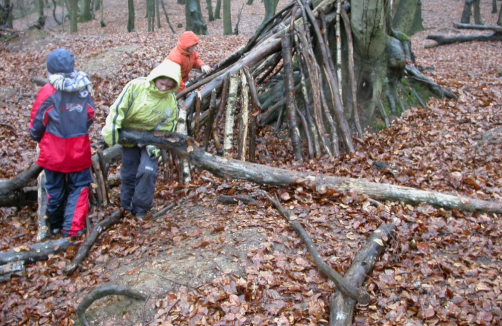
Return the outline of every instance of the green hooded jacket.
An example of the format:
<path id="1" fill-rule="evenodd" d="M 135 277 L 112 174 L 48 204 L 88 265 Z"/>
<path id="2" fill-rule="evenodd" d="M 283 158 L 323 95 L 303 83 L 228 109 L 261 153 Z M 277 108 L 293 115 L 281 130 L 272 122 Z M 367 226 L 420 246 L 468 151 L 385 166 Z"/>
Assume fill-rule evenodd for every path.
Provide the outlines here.
<path id="1" fill-rule="evenodd" d="M 175 93 L 180 84 L 181 70 L 179 65 L 171 61 L 166 60 L 152 70 L 148 77 L 142 77 L 134 79 L 127 84 L 119 96 L 110 108 L 102 134 L 105 141 L 110 147 L 118 143 L 118 131 L 123 128 L 127 128 L 148 131 L 158 130 L 165 131 L 174 131 L 177 121 L 177 105 Z M 159 77 L 168 77 L 174 80 L 177 84 L 175 89 L 167 91 L 161 91 L 155 87 L 154 80 Z"/>

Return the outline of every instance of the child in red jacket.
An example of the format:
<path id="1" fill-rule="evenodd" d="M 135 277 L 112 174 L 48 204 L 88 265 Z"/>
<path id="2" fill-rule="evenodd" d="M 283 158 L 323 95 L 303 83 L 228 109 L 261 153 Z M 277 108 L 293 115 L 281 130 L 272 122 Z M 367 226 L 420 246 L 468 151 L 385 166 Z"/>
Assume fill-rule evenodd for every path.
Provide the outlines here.
<path id="1" fill-rule="evenodd" d="M 32 108 L 29 127 L 30 131 L 30 137 L 39 143 L 40 153 L 36 163 L 44 168 L 48 201 L 47 209 L 50 219 L 52 235 L 62 232 L 63 236 L 74 236 L 82 234 L 85 229 L 85 223 L 88 211 L 89 186 L 92 180 L 90 172 L 91 160 L 91 151 L 88 130 L 92 123 L 94 115 L 94 104 L 91 97 L 92 91 L 91 82 L 86 73 L 74 71 L 74 58 L 72 53 L 64 49 L 56 49 L 48 55 L 46 62 L 49 73 L 49 82 L 38 93 Z"/>
<path id="2" fill-rule="evenodd" d="M 180 86 L 178 91 L 182 91 L 186 88 L 185 84 L 189 78 L 189 74 L 192 69 L 200 69 L 203 73 L 207 73 L 211 72 L 211 67 L 203 62 L 200 58 L 196 50 L 198 39 L 196 35 L 191 31 L 187 31 L 182 34 L 179 39 L 177 45 L 169 54 L 166 58 L 166 60 L 170 60 L 180 65 L 181 69 L 181 77 Z"/>

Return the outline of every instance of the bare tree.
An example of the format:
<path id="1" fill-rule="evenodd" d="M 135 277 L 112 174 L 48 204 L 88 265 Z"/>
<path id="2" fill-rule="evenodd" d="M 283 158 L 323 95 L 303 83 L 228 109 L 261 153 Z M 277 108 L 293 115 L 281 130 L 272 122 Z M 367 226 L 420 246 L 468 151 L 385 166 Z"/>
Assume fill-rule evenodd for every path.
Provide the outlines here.
<path id="1" fill-rule="evenodd" d="M 226 35 L 231 35 L 232 33 L 231 11 L 231 1 L 229 0 L 223 0 L 223 28 L 224 26 L 223 34 Z"/>
<path id="2" fill-rule="evenodd" d="M 192 31 L 198 35 L 207 35 L 207 26 L 203 17 L 200 4 L 200 0 L 187 0 L 185 5 L 186 25 L 186 31 Z"/>
<path id="3" fill-rule="evenodd" d="M 127 30 L 128 32 L 132 32 L 134 30 L 135 14 L 134 5 L 134 1 L 132 0 L 128 0 L 128 19 Z"/>
<path id="4" fill-rule="evenodd" d="M 82 0 L 81 5 L 82 10 L 81 11 L 80 22 L 86 22 L 92 20 L 91 5 L 91 0 Z"/>
<path id="5" fill-rule="evenodd" d="M 78 33 L 78 27 L 77 23 L 78 15 L 78 0 L 68 0 L 68 6 L 70 18 L 70 33 Z"/>

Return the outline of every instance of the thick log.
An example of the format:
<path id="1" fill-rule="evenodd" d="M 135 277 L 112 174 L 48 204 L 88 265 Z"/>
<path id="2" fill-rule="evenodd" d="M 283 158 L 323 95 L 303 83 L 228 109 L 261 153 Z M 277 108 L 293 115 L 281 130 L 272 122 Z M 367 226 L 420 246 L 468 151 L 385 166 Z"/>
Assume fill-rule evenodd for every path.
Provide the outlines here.
<path id="1" fill-rule="evenodd" d="M 76 312 L 82 324 L 86 326 L 90 325 L 86 319 L 85 314 L 86 309 L 95 301 L 106 296 L 113 295 L 121 295 L 130 297 L 135 299 L 142 300 L 146 300 L 147 296 L 139 292 L 118 285 L 112 284 L 106 284 L 94 289 L 84 297 L 84 298 L 77 308 Z"/>
<path id="2" fill-rule="evenodd" d="M 0 183 L 0 207 L 21 206 L 25 205 L 29 203 L 33 203 L 37 199 L 37 195 L 32 196 L 28 196 L 28 194 L 23 192 L 22 189 L 24 187 L 38 176 L 43 169 L 35 163 L 31 167 L 16 176 L 10 180 Z"/>
<path id="3" fill-rule="evenodd" d="M 491 30 L 495 32 L 502 33 L 502 26 L 494 25 L 485 25 L 469 24 L 457 23 L 453 23 L 454 27 L 458 28 L 459 29 L 464 29 L 483 30 Z"/>
<path id="4" fill-rule="evenodd" d="M 31 191 L 31 189 L 26 189 L 29 191 L 25 191 L 25 187 L 31 182 L 36 179 L 43 169 L 35 163 L 31 167 L 11 179 L 6 181 L 0 182 L 0 207 L 19 207 L 32 204 L 38 200 L 37 191 Z M 103 159 L 107 165 L 120 159 L 121 157 L 121 145 L 115 145 L 114 147 L 106 149 L 102 153 Z M 98 155 L 93 155 L 92 160 L 98 162 L 99 160 Z"/>
<path id="5" fill-rule="evenodd" d="M 21 248 L 8 251 L 0 252 L 0 265 L 6 264 L 12 262 L 23 261 L 27 264 L 39 261 L 47 260 L 48 255 L 55 254 L 59 252 L 64 251 L 69 247 L 75 245 L 67 238 L 60 238 L 62 239 L 48 241 L 46 242 L 34 244 L 29 246 L 27 251 L 20 251 Z"/>
<path id="6" fill-rule="evenodd" d="M 37 213 L 38 217 L 38 227 L 36 241 L 39 242 L 46 239 L 50 237 L 50 222 L 49 217 L 47 213 L 47 193 L 45 187 L 45 174 L 43 170 L 39 175 L 37 179 L 38 183 L 37 189 L 38 197 L 38 209 Z"/>
<path id="7" fill-rule="evenodd" d="M 488 35 L 464 35 L 454 36 L 450 37 L 438 34 L 431 34 L 427 36 L 427 39 L 431 39 L 438 43 L 434 45 L 428 47 L 434 47 L 436 46 L 449 44 L 476 41 L 481 41 L 485 42 L 492 41 L 502 41 L 502 32 L 496 32 Z"/>
<path id="8" fill-rule="evenodd" d="M 20 275 L 24 274 L 25 270 L 25 266 L 23 261 L 16 261 L 18 262 L 14 262 L 3 265 L 0 266 L 0 283 L 9 280 L 13 274 L 16 275 Z"/>
<path id="9" fill-rule="evenodd" d="M 294 214 L 292 214 L 285 210 L 277 198 L 274 198 L 267 194 L 265 195 L 267 197 L 295 231 L 303 241 L 316 265 L 323 274 L 334 282 L 339 290 L 345 295 L 354 300 L 362 304 L 368 304 L 370 300 L 370 296 L 364 288 L 359 288 L 360 284 L 356 286 L 347 282 L 340 274 L 335 271 L 327 264 L 324 261 L 315 247 L 313 242 L 305 230 L 298 221 L 298 217 Z"/>
<path id="10" fill-rule="evenodd" d="M 87 238 L 84 244 L 80 246 L 78 251 L 70 265 L 68 265 L 63 271 L 67 276 L 74 272 L 80 263 L 84 260 L 92 246 L 94 245 L 100 235 L 106 230 L 112 226 L 120 221 L 124 215 L 123 211 L 121 209 L 117 209 L 107 218 L 96 225 L 89 236 Z"/>
<path id="11" fill-rule="evenodd" d="M 155 144 L 160 148 L 164 148 L 182 157 L 189 157 L 192 163 L 196 166 L 222 178 L 239 179 L 265 185 L 285 186 L 302 185 L 320 193 L 325 193 L 329 188 L 338 192 L 354 192 L 358 194 L 366 194 L 372 199 L 384 201 L 386 200 L 402 202 L 410 204 L 417 205 L 423 202 L 438 207 L 468 211 L 478 211 L 502 214 L 502 203 L 495 201 L 488 201 L 467 197 L 447 194 L 401 186 L 371 182 L 360 179 L 340 177 L 282 169 L 273 167 L 214 156 L 193 145 L 193 141 L 185 136 L 173 133 L 150 132 L 125 130 L 120 133 L 120 143 L 146 143 Z"/>
<path id="12" fill-rule="evenodd" d="M 358 287 L 362 285 L 367 276 L 372 270 L 376 261 L 384 249 L 384 243 L 391 238 L 391 232 L 395 229 L 395 225 L 391 224 L 385 224 L 379 226 L 371 235 L 368 239 L 367 242 L 356 255 L 351 266 L 343 278 L 351 285 Z M 352 318 L 354 306 L 356 302 L 352 298 L 345 296 L 342 292 L 337 290 L 330 301 L 330 326 L 345 326 L 352 325 Z"/>

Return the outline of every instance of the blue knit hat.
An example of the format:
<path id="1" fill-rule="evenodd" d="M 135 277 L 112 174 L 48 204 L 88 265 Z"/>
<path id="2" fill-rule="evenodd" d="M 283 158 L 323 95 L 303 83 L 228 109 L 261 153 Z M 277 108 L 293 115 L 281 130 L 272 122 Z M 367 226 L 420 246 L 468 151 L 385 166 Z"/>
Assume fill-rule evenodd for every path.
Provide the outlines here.
<path id="1" fill-rule="evenodd" d="M 73 72 L 74 68 L 74 57 L 72 53 L 67 50 L 63 49 L 56 49 L 49 54 L 46 61 L 48 71 L 52 74 L 57 73 L 69 73 Z"/>

